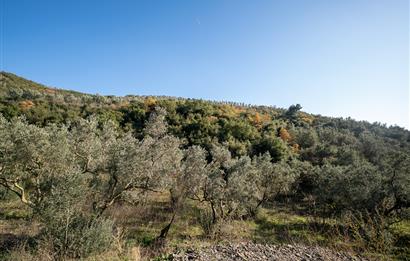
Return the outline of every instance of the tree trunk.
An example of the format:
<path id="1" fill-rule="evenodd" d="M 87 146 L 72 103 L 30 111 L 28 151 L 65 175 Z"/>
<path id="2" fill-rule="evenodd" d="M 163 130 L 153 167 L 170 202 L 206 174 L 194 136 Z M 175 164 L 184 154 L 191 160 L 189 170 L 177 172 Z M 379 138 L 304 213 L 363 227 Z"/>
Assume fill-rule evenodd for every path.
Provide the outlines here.
<path id="1" fill-rule="evenodd" d="M 211 204 L 212 216 L 212 223 L 215 224 L 216 222 L 216 213 L 214 205 L 212 201 L 209 203 Z"/>
<path id="2" fill-rule="evenodd" d="M 172 226 L 173 223 L 176 215 L 176 211 L 175 210 L 170 221 L 161 231 L 159 237 L 158 235 L 157 240 L 160 239 L 165 239 L 167 236 L 171 226 Z"/>

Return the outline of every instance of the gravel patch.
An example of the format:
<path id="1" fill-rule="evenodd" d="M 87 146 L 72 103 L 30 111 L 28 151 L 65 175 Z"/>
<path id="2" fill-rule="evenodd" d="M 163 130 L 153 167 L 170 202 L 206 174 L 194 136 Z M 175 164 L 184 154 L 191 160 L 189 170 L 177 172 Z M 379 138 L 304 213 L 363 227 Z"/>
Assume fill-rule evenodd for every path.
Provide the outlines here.
<path id="1" fill-rule="evenodd" d="M 269 245 L 250 243 L 242 243 L 218 245 L 208 247 L 204 247 L 197 250 L 187 249 L 187 250 L 172 254 L 173 260 L 183 261 L 192 260 L 201 260 L 205 261 L 218 260 L 236 260 L 279 260 L 306 261 L 310 260 L 319 261 L 331 260 L 340 261 L 363 261 L 369 259 L 344 252 L 338 252 L 321 247 L 313 246 L 291 245 Z"/>

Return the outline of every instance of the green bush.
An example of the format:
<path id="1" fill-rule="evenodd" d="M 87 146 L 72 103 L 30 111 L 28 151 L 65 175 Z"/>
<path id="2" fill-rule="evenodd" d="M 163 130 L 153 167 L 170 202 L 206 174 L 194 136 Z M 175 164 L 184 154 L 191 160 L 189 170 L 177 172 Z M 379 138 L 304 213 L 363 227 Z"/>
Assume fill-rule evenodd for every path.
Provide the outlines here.
<path id="1" fill-rule="evenodd" d="M 348 212 L 343 216 L 342 221 L 345 225 L 347 230 L 344 235 L 348 235 L 349 239 L 356 244 L 356 246 L 362 250 L 371 250 L 380 253 L 389 253 L 392 249 L 395 240 L 392 234 L 388 229 L 388 220 L 384 216 L 377 212 L 373 213 L 365 212 L 366 213 L 358 212 Z"/>
<path id="2" fill-rule="evenodd" d="M 201 227 L 203 231 L 205 236 L 207 236 L 211 237 L 214 232 L 216 223 L 214 222 L 212 213 L 208 209 L 202 210 L 204 209 L 199 209 L 197 213 L 197 221 L 198 223 Z"/>
<path id="3" fill-rule="evenodd" d="M 113 229 L 113 223 L 111 220 L 103 219 L 93 219 L 80 215 L 72 218 L 69 223 L 65 220 L 58 219 L 53 222 L 45 224 L 46 228 L 43 232 L 42 240 L 50 244 L 56 257 L 69 257 L 78 258 L 87 257 L 92 254 L 102 252 L 110 248 L 113 241 L 112 231 Z"/>

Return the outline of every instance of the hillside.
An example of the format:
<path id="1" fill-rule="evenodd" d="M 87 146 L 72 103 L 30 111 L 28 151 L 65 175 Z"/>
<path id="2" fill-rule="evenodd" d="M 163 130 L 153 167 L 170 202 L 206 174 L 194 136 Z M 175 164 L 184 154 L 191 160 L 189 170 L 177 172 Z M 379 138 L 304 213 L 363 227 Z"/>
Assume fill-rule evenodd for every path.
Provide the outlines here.
<path id="1" fill-rule="evenodd" d="M 122 97 L 94 95 L 47 87 L 3 71 L 0 75 L 0 236 L 0 257 L 11 258 L 23 248 L 27 255 L 50 255 L 55 259 L 92 257 L 116 246 L 118 260 L 138 245 L 150 257 L 174 253 L 176 248 L 192 248 L 196 244 L 207 246 L 216 242 L 253 242 L 259 244 L 288 244 L 319 245 L 339 251 L 348 251 L 385 258 L 409 258 L 410 176 L 410 132 L 404 128 L 348 119 L 327 117 L 303 112 L 298 104 L 285 109 L 273 107 L 160 96 L 129 96 Z M 23 240 L 36 243 L 20 245 Z"/>
<path id="2" fill-rule="evenodd" d="M 251 150 L 271 136 L 281 137 L 290 146 L 300 149 L 305 149 L 309 144 L 303 141 L 299 141 L 303 135 L 309 135 L 321 141 L 325 137 L 320 133 L 331 130 L 347 139 L 352 139 L 355 143 L 363 141 L 365 136 L 371 136 L 390 147 L 397 146 L 408 151 L 410 147 L 410 131 L 397 126 L 388 126 L 377 123 L 371 123 L 349 119 L 326 117 L 303 112 L 294 107 L 294 111 L 273 107 L 249 105 L 231 102 L 221 102 L 169 97 L 143 96 L 131 95 L 124 97 L 93 95 L 47 87 L 6 72 L 1 72 L 0 83 L 0 112 L 8 119 L 20 115 L 24 115 L 30 123 L 45 125 L 49 123 L 65 123 L 94 114 L 98 115 L 103 120 L 112 119 L 124 128 L 133 128 L 138 134 L 144 126 L 150 112 L 157 106 L 165 108 L 168 112 L 167 120 L 170 126 L 170 130 L 174 135 L 187 140 L 188 144 L 196 144 L 208 147 L 211 142 L 216 139 L 221 143 L 228 143 L 231 150 L 236 155 L 253 154 Z"/>

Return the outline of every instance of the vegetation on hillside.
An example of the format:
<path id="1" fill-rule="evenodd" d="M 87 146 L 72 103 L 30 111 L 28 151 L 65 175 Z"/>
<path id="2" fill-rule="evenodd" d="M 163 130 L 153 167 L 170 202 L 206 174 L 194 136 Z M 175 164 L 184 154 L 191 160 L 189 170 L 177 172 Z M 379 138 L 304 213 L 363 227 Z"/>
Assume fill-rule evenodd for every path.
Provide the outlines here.
<path id="1" fill-rule="evenodd" d="M 166 97 L 129 96 L 123 97 L 92 95 L 46 87 L 5 72 L 0 74 L 0 201 L 6 205 L 19 200 L 22 204 L 17 208 L 24 212 L 23 218 L 37 223 L 38 232 L 31 236 L 27 248 L 38 256 L 46 255 L 53 259 L 84 258 L 97 255 L 118 244 L 122 235 L 130 245 L 135 239 L 139 245 L 154 245 L 158 248 L 174 240 L 190 238 L 213 240 L 227 237 L 226 227 L 245 229 L 245 233 L 234 232 L 243 239 L 278 243 L 297 240 L 337 246 L 350 242 L 353 250 L 370 252 L 390 257 L 409 258 L 409 235 L 406 231 L 410 217 L 410 132 L 400 127 L 309 114 L 301 111 L 301 105 L 292 105 L 286 110 L 273 107 Z M 126 212 L 114 211 L 128 207 L 134 211 L 130 218 L 139 225 L 137 230 L 125 220 Z M 278 216 L 285 224 L 286 237 L 275 237 L 275 232 L 285 228 L 278 221 Z M 6 220 L 16 218 L 6 213 L 0 213 Z M 124 228 L 129 230 L 125 236 L 118 232 Z"/>

